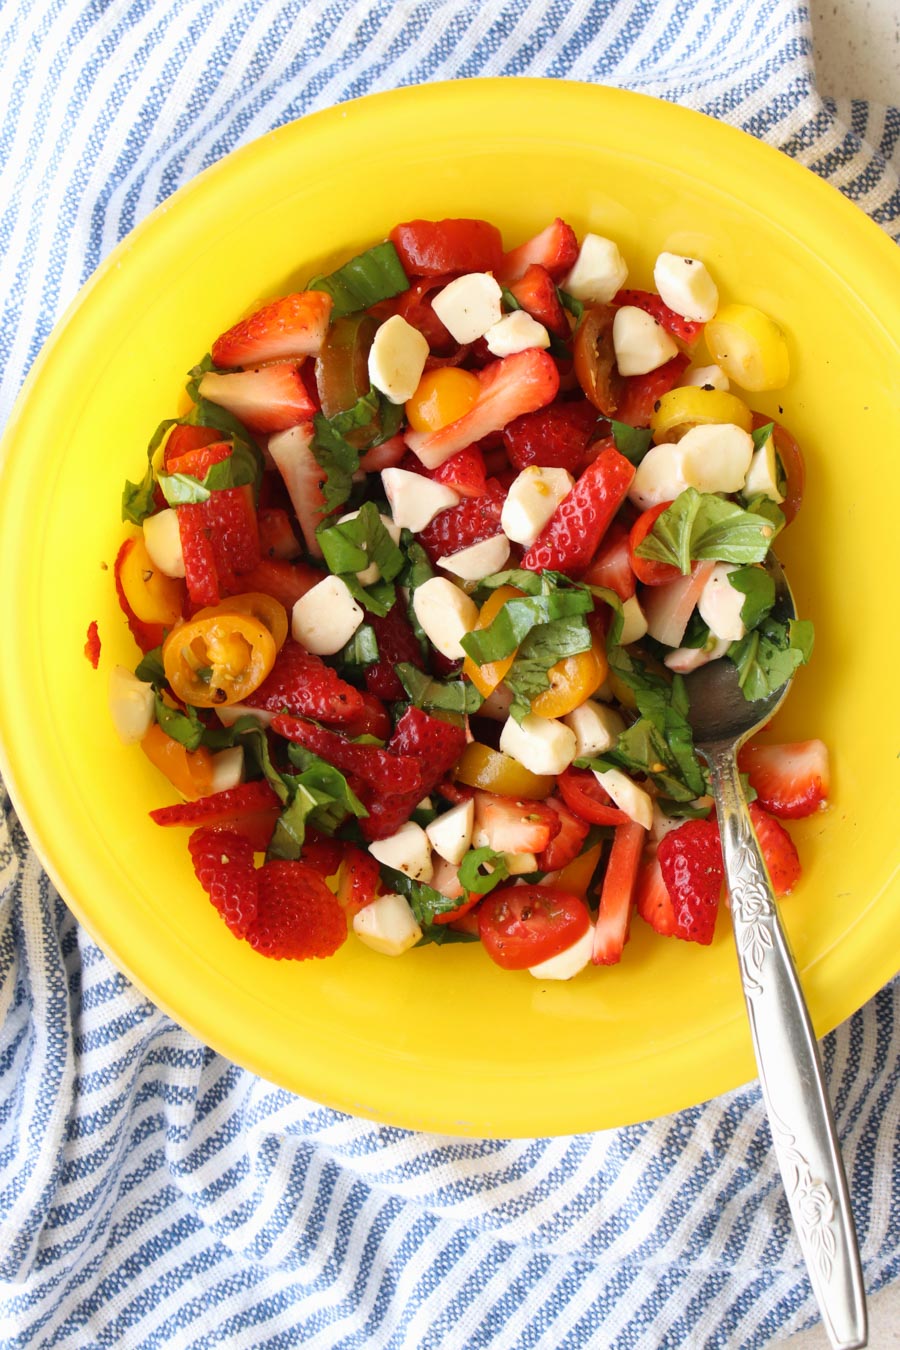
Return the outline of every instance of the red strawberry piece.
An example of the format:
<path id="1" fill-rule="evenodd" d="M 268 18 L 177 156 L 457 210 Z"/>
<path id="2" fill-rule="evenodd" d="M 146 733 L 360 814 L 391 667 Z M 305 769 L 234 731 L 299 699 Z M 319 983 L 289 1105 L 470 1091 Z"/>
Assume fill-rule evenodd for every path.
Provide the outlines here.
<path id="1" fill-rule="evenodd" d="M 437 353 L 436 361 L 445 358 L 455 362 L 458 353 L 467 350 L 457 344 L 443 323 L 435 313 L 431 302 L 434 295 L 453 279 L 454 273 L 433 277 L 428 277 L 416 282 L 392 302 L 393 312 L 398 314 L 425 337 L 431 353 Z"/>
<path id="2" fill-rule="evenodd" d="M 339 724 L 344 735 L 351 739 L 355 739 L 365 736 L 371 736 L 382 741 L 387 741 L 391 734 L 392 724 L 390 716 L 385 706 L 377 696 L 366 691 L 359 691 L 362 706 L 359 713 Z"/>
<path id="3" fill-rule="evenodd" d="M 613 302 L 617 307 L 630 306 L 639 308 L 650 314 L 670 335 L 691 346 L 697 341 L 704 328 L 703 322 L 689 320 L 668 307 L 658 294 L 638 289 L 622 289 L 614 297 Z"/>
<path id="4" fill-rule="evenodd" d="M 801 876 L 802 869 L 797 851 L 792 839 L 780 822 L 770 815 L 756 802 L 752 802 L 749 807 L 750 816 L 766 865 L 775 895 L 780 898 L 789 893 Z"/>
<path id="5" fill-rule="evenodd" d="M 345 845 L 340 840 L 319 834 L 313 830 L 307 830 L 302 849 L 301 860 L 320 874 L 323 879 L 333 876 L 338 872 L 343 858 Z"/>
<path id="6" fill-rule="evenodd" d="M 93 620 L 88 626 L 84 648 L 84 654 L 94 669 L 98 668 L 101 651 L 101 644 L 97 621 Z"/>
<path id="7" fill-rule="evenodd" d="M 521 563 L 522 567 L 533 571 L 558 570 L 577 575 L 587 567 L 599 548 L 600 542 L 627 494 L 635 473 L 635 467 L 615 449 L 607 449 L 584 471 L 569 494 L 565 497 L 536 541 L 526 552 Z"/>
<path id="8" fill-rule="evenodd" d="M 256 920 L 258 909 L 258 872 L 254 865 L 254 851 L 252 843 L 234 832 L 219 829 L 199 828 L 191 835 L 188 845 L 196 875 L 213 904 L 231 931 L 238 937 L 245 937 Z"/>
<path id="9" fill-rule="evenodd" d="M 503 441 L 509 461 L 518 471 L 534 464 L 542 466 L 563 468 L 575 475 L 585 466 L 588 448 L 598 423 L 598 412 L 586 399 L 567 403 L 555 402 L 544 408 L 515 419 L 503 430 Z"/>
<path id="10" fill-rule="evenodd" d="M 285 561 L 296 559 L 302 550 L 293 529 L 288 512 L 282 508 L 273 507 L 261 508 L 257 514 L 260 556 L 264 558 Z"/>
<path id="11" fill-rule="evenodd" d="M 589 831 L 590 826 L 568 808 L 559 797 L 552 796 L 546 799 L 544 806 L 553 810 L 559 818 L 560 828 L 537 858 L 538 869 L 544 872 L 556 871 L 565 867 L 577 857 Z"/>
<path id="12" fill-rule="evenodd" d="M 167 474 L 180 474 L 192 477 L 202 481 L 214 464 L 222 462 L 233 455 L 233 447 L 230 441 L 221 439 L 202 446 L 173 455 L 167 448 L 165 459 L 165 470 Z"/>
<path id="13" fill-rule="evenodd" d="M 579 252 L 577 239 L 571 227 L 559 218 L 557 218 L 536 236 L 505 254 L 496 273 L 498 281 L 507 286 L 524 276 L 530 266 L 537 264 L 544 268 L 555 281 L 560 281 L 573 267 Z"/>
<path id="14" fill-rule="evenodd" d="M 518 800 L 479 790 L 475 797 L 475 835 L 497 852 L 542 854 L 560 832 L 562 823 L 560 815 L 549 806 L 535 800 Z"/>
<path id="15" fill-rule="evenodd" d="M 368 852 L 351 845 L 345 845 L 340 871 L 336 899 L 350 918 L 377 898 L 380 881 L 380 872 L 378 863 Z"/>
<path id="16" fill-rule="evenodd" d="M 547 328 L 549 332 L 563 338 L 569 338 L 570 329 L 565 310 L 559 298 L 555 283 L 546 268 L 536 263 L 528 267 L 522 277 L 510 284 L 509 289 L 522 308 Z"/>
<path id="17" fill-rule="evenodd" d="M 691 362 L 684 354 L 680 353 L 664 365 L 647 374 L 622 378 L 622 389 L 615 413 L 616 420 L 631 426 L 648 427 L 656 402 L 677 385 Z"/>
<path id="18" fill-rule="evenodd" d="M 406 442 L 428 468 L 436 468 L 458 451 L 505 427 L 514 418 L 542 407 L 551 402 L 559 389 L 559 373 L 553 358 L 545 351 L 533 348 L 498 360 L 494 360 L 477 372 L 480 388 L 475 404 L 464 415 L 435 432 L 406 432 Z"/>
<path id="19" fill-rule="evenodd" d="M 718 828 L 715 819 L 690 820 L 669 833 L 659 842 L 657 855 L 663 879 L 672 902 L 675 922 L 674 933 L 677 937 L 707 945 L 712 941 L 724 876 L 724 872 Z"/>
<path id="20" fill-rule="evenodd" d="M 341 679 L 337 673 L 317 656 L 289 637 L 284 643 L 269 674 L 260 686 L 244 700 L 248 706 L 279 713 L 285 710 L 294 715 L 341 723 L 359 715 L 363 707 L 362 697 L 356 689 Z"/>
<path id="21" fill-rule="evenodd" d="M 435 277 L 447 273 L 459 273 L 497 270 L 503 257 L 502 238 L 496 226 L 480 219 L 446 219 L 438 221 L 415 220 L 399 224 L 389 233 L 405 272 L 411 277 Z"/>
<path id="22" fill-rule="evenodd" d="M 755 790 L 761 807 L 778 818 L 793 819 L 807 816 L 826 806 L 830 783 L 828 749 L 820 739 L 774 745 L 747 745 L 741 749 L 738 759 L 740 770 L 748 775 L 751 787 Z"/>
<path id="23" fill-rule="evenodd" d="M 194 800 L 156 809 L 148 813 L 155 824 L 166 827 L 183 826 L 194 828 L 198 826 L 236 828 L 245 818 L 264 813 L 271 817 L 272 827 L 281 807 L 279 799 L 268 783 L 263 779 L 241 784 L 235 787 Z"/>
<path id="24" fill-rule="evenodd" d="M 223 442 L 221 430 L 211 427 L 178 423 L 171 428 L 165 444 L 163 461 L 166 472 L 171 472 L 170 462 L 191 451 L 215 444 L 225 444 L 230 446 L 228 442 Z"/>
<path id="25" fill-rule="evenodd" d="M 245 367 L 292 358 L 318 354 L 327 330 L 333 302 L 331 296 L 322 291 L 306 291 L 286 295 L 267 304 L 223 333 L 213 344 L 211 354 L 214 364 L 219 367 Z"/>
<path id="26" fill-rule="evenodd" d="M 333 955 L 347 938 L 347 926 L 344 912 L 318 872 L 300 861 L 271 860 L 258 871 L 258 908 L 256 918 L 246 933 L 247 940 L 258 953 L 272 959 L 296 959 L 323 958 Z"/>
<path id="27" fill-rule="evenodd" d="M 615 592 L 623 602 L 635 595 L 636 579 L 631 566 L 630 553 L 629 531 L 620 521 L 615 520 L 602 540 L 600 548 L 582 578 L 587 584 L 606 588 Z"/>
<path id="28" fill-rule="evenodd" d="M 185 569 L 185 580 L 190 601 L 195 608 L 217 605 L 221 598 L 219 574 L 216 559 L 216 550 L 211 535 L 210 517 L 206 509 L 206 503 L 188 503 L 176 507 L 180 539 Z"/>
<path id="29" fill-rule="evenodd" d="M 379 659 L 365 668 L 364 677 L 367 690 L 381 699 L 397 700 L 405 698 L 404 688 L 395 670 L 395 665 L 401 663 L 412 664 L 420 669 L 424 668 L 421 648 L 408 619 L 405 606 L 402 600 L 398 600 L 385 617 L 369 614 L 369 620 L 377 639 L 379 651 Z"/>
<path id="30" fill-rule="evenodd" d="M 204 505 L 209 522 L 216 565 L 220 578 L 252 571 L 260 561 L 260 541 L 252 487 L 248 484 L 240 487 L 214 490 Z"/>
<path id="31" fill-rule="evenodd" d="M 464 728 L 430 715 L 411 705 L 398 722 L 387 748 L 399 755 L 413 757 L 422 769 L 422 782 L 416 791 L 377 795 L 370 790 L 361 797 L 370 814 L 361 821 L 361 827 L 367 839 L 372 840 L 383 838 L 395 833 L 410 817 L 421 798 L 429 793 L 455 765 L 465 748 L 466 737 Z"/>
<path id="32" fill-rule="evenodd" d="M 616 827 L 613 843 L 602 885 L 593 942 L 592 961 L 595 965 L 615 964 L 620 960 L 628 938 L 637 878 L 646 832 L 640 824 L 630 821 Z"/>
<path id="33" fill-rule="evenodd" d="M 664 936 L 674 936 L 676 924 L 673 903 L 663 878 L 658 858 L 654 857 L 641 865 L 638 876 L 636 890 L 636 907 L 639 914 L 655 931 Z"/>
<path id="34" fill-rule="evenodd" d="M 296 362 L 281 362 L 255 369 L 225 373 L 209 371 L 204 374 L 199 385 L 199 395 L 225 408 L 241 421 L 250 431 L 258 433 L 273 433 L 292 427 L 310 418 L 316 410 L 307 390 Z"/>
<path id="35" fill-rule="evenodd" d="M 125 560 L 135 545 L 136 535 L 126 539 L 121 546 L 116 557 L 113 570 L 115 584 L 118 601 L 134 640 L 142 652 L 147 653 L 163 642 L 164 632 L 162 625 L 144 622 L 138 618 L 128 601 L 121 580 L 121 572 Z"/>
<path id="36" fill-rule="evenodd" d="M 354 774 L 380 793 L 421 793 L 422 770 L 416 758 L 372 745 L 355 743 L 334 732 L 299 718 L 280 714 L 273 719 L 271 726 L 275 733 L 304 746 L 343 772 Z"/>
<path id="37" fill-rule="evenodd" d="M 434 791 L 440 796 L 454 804 L 459 804 L 474 798 L 477 789 L 461 783 L 456 782 L 451 779 L 446 778 L 437 785 Z"/>
<path id="38" fill-rule="evenodd" d="M 359 467 L 363 472 L 370 473 L 380 472 L 386 468 L 399 466 L 404 458 L 409 453 L 402 434 L 398 434 L 379 445 L 370 448 L 360 458 Z"/>
<path id="39" fill-rule="evenodd" d="M 432 562 L 501 533 L 500 517 L 507 493 L 496 480 L 488 480 L 485 493 L 477 498 L 467 498 L 454 507 L 438 513 L 417 537 Z"/>
<path id="40" fill-rule="evenodd" d="M 436 469 L 427 474 L 433 481 L 438 482 L 454 491 L 462 497 L 480 497 L 486 492 L 486 471 L 484 458 L 478 445 L 471 445 L 457 452 Z"/>
<path id="41" fill-rule="evenodd" d="M 284 560 L 263 558 L 253 569 L 241 575 L 239 592 L 263 592 L 275 598 L 290 612 L 297 600 L 328 575 L 320 569 L 302 562 L 292 563 Z"/>
<path id="42" fill-rule="evenodd" d="M 327 481 L 327 474 L 318 463 L 311 448 L 315 425 L 310 421 L 305 421 L 272 437 L 268 444 L 268 450 L 283 480 L 299 523 L 307 550 L 313 558 L 322 558 L 322 552 L 316 536 L 316 529 L 323 522 L 324 502 L 324 488 Z"/>

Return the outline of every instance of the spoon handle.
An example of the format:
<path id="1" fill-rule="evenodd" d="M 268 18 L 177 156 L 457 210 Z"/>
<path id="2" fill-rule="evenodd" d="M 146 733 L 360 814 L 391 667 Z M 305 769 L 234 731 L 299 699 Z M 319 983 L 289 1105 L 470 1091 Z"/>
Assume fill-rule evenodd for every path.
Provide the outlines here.
<path id="1" fill-rule="evenodd" d="M 738 959 L 760 1080 L 776 1153 L 797 1234 L 827 1333 L 835 1350 L 849 1350 L 867 1345 L 866 1305 L 858 1248 L 843 1166 L 814 1033 L 742 791 L 733 743 L 709 748 L 708 760 L 718 816 Z"/>

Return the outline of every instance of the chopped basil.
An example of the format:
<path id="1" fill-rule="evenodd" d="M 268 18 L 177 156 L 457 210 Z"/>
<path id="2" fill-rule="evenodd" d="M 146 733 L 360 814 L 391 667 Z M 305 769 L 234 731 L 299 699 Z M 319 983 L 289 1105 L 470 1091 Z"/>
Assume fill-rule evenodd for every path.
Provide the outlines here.
<path id="1" fill-rule="evenodd" d="M 181 744 L 189 751 L 197 750 L 203 738 L 204 727 L 195 708 L 187 704 L 185 714 L 165 703 L 158 691 L 155 697 L 156 720 L 166 734 Z"/>
<path id="2" fill-rule="evenodd" d="M 379 660 L 379 651 L 376 633 L 370 624 L 362 623 L 346 645 L 336 656 L 335 663 L 342 671 L 351 668 L 362 671 L 365 667 Z"/>
<path id="3" fill-rule="evenodd" d="M 761 620 L 769 614 L 775 604 L 775 582 L 769 573 L 757 566 L 745 566 L 728 574 L 728 580 L 731 586 L 746 597 L 742 606 L 740 616 L 747 630 L 757 627 Z"/>
<path id="4" fill-rule="evenodd" d="M 478 665 L 504 659 L 518 649 L 533 629 L 556 621 L 586 614 L 593 609 L 592 596 L 583 588 L 557 589 L 547 577 L 542 586 L 542 593 L 512 598 L 505 602 L 487 628 L 475 630 L 462 637 L 461 645 L 471 659 Z M 588 631 L 586 644 L 576 650 L 585 650 L 590 644 L 590 635 Z M 587 631 L 583 620 L 581 626 Z"/>
<path id="5" fill-rule="evenodd" d="M 774 423 L 772 422 L 752 431 L 751 434 L 755 451 L 761 449 L 773 434 L 774 427 Z"/>
<path id="6" fill-rule="evenodd" d="M 585 621 L 583 612 L 536 626 L 524 638 L 511 667 L 505 677 L 505 682 L 514 695 L 509 714 L 519 723 L 530 713 L 533 700 L 550 687 L 549 671 L 558 662 L 566 657 L 588 650 L 592 644 L 592 635 Z"/>
<path id="7" fill-rule="evenodd" d="M 138 679 L 154 685 L 162 685 L 165 681 L 165 673 L 162 658 L 162 648 L 159 646 L 145 653 L 135 669 L 135 674 Z"/>
<path id="8" fill-rule="evenodd" d="M 505 287 L 501 287 L 501 298 L 503 306 L 510 311 L 516 311 L 521 309 L 522 307 L 512 291 Z"/>
<path id="9" fill-rule="evenodd" d="M 624 423 L 612 420 L 610 424 L 616 450 L 631 462 L 635 467 L 639 465 L 649 450 L 651 445 L 653 432 L 648 428 L 636 428 Z"/>
<path id="10" fill-rule="evenodd" d="M 307 289 L 323 291 L 332 296 L 334 302 L 330 318 L 334 319 L 369 308 L 380 301 L 390 298 L 409 288 L 410 284 L 393 243 L 385 241 L 356 256 L 328 275 L 316 277 L 308 282 Z"/>
<path id="11" fill-rule="evenodd" d="M 728 655 L 738 668 L 740 688 L 748 701 L 762 700 L 781 688 L 793 675 L 799 665 L 807 663 L 811 656 L 814 640 L 813 623 L 808 620 L 792 620 L 786 625 L 768 616 L 755 628 L 738 641 L 731 644 Z"/>
<path id="12" fill-rule="evenodd" d="M 330 514 L 347 500 L 352 488 L 352 476 L 357 471 L 361 452 L 391 438 L 399 430 L 404 414 L 403 406 L 393 404 L 373 388 L 361 396 L 353 406 L 330 417 L 318 412 L 313 418 L 314 434 L 311 444 L 312 453 L 325 474 L 325 481 L 323 489 L 325 514 Z"/>
<path id="13" fill-rule="evenodd" d="M 447 924 L 432 924 L 420 922 L 422 937 L 415 947 L 421 947 L 429 944 L 442 945 L 449 945 L 461 943 L 470 943 L 480 941 L 479 934 L 466 931 L 454 929 Z"/>
<path id="14" fill-rule="evenodd" d="M 639 557 L 674 565 L 685 575 L 690 572 L 692 560 L 711 559 L 736 563 L 751 563 L 764 561 L 775 533 L 771 521 L 761 515 L 756 515 L 715 494 L 703 494 L 689 487 L 661 514 L 635 551 Z"/>
<path id="15" fill-rule="evenodd" d="M 423 926 L 432 924 L 437 915 L 449 914 L 467 902 L 466 893 L 455 899 L 451 899 L 426 884 L 414 880 L 402 872 L 381 864 L 380 872 L 383 885 L 389 891 L 401 894 L 407 899 L 417 921 Z"/>
<path id="16" fill-rule="evenodd" d="M 584 303 L 560 287 L 557 287 L 557 291 L 560 301 L 564 308 L 570 312 L 576 320 L 580 320 L 584 311 Z"/>
<path id="17" fill-rule="evenodd" d="M 254 453 L 245 442 L 236 441 L 231 455 L 211 466 L 202 481 L 184 473 L 167 474 L 159 473 L 157 481 L 169 506 L 205 502 L 213 491 L 247 485 L 256 485 L 258 476 L 258 464 Z"/>
<path id="18" fill-rule="evenodd" d="M 483 699 L 477 688 L 466 680 L 441 680 L 430 676 L 412 664 L 398 663 L 394 668 L 411 701 L 415 706 L 427 710 L 441 710 L 460 713 L 476 713 L 481 706 Z"/>
<path id="19" fill-rule="evenodd" d="M 475 849 L 469 850 L 462 860 L 458 869 L 458 879 L 467 892 L 483 895 L 487 894 L 510 876 L 505 854 L 497 852 L 488 846 Z"/>

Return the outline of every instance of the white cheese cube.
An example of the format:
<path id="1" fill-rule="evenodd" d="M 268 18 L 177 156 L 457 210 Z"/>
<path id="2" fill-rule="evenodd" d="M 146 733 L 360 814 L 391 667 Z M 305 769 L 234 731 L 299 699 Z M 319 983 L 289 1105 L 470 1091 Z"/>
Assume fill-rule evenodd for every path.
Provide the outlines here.
<path id="1" fill-rule="evenodd" d="M 117 664 L 110 672 L 108 686 L 108 699 L 111 718 L 116 732 L 123 744 L 130 745 L 140 743 L 155 721 L 155 695 L 151 684 L 138 679 L 135 674 L 123 666 Z"/>
<path id="2" fill-rule="evenodd" d="M 778 468 L 777 455 L 773 437 L 771 432 L 759 449 L 754 451 L 741 494 L 747 499 L 760 495 L 764 495 L 777 503 L 784 501 L 784 496 L 778 485 Z"/>
<path id="3" fill-rule="evenodd" d="M 591 960 L 594 932 L 593 925 L 589 924 L 585 933 L 572 945 L 556 955 L 530 968 L 530 973 L 536 978 L 542 980 L 567 980 L 572 978 L 588 965 Z"/>
<path id="4" fill-rule="evenodd" d="M 510 550 L 509 541 L 506 535 L 501 533 L 457 552 L 437 559 L 437 566 L 467 581 L 475 581 L 504 568 L 508 560 Z"/>
<path id="5" fill-rule="evenodd" d="M 432 577 L 414 590 L 413 597 L 413 610 L 426 636 L 435 648 L 450 660 L 464 659 L 465 653 L 461 645 L 461 638 L 476 628 L 479 612 L 476 603 L 450 580 L 442 577 Z"/>
<path id="6" fill-rule="evenodd" d="M 526 547 L 531 546 L 554 514 L 561 501 L 568 495 L 574 485 L 574 477 L 564 468 L 530 465 L 519 473 L 509 488 L 501 513 L 501 528 L 509 539 Z"/>
<path id="7" fill-rule="evenodd" d="M 653 799 L 650 794 L 633 782 L 628 776 L 615 768 L 604 771 L 593 770 L 594 776 L 610 797 L 616 806 L 637 823 L 649 830 L 653 820 Z"/>
<path id="8" fill-rule="evenodd" d="M 735 564 L 717 563 L 701 591 L 697 607 L 700 616 L 709 628 L 712 636 L 726 642 L 737 641 L 745 635 L 746 629 L 740 613 L 747 596 L 731 585 L 728 579 L 730 573 L 738 569 Z"/>
<path id="9" fill-rule="evenodd" d="M 562 289 L 585 304 L 610 302 L 618 290 L 624 286 L 628 273 L 627 266 L 615 241 L 588 232 L 584 237 L 575 264 L 562 283 Z"/>
<path id="10" fill-rule="evenodd" d="M 530 713 L 518 724 L 512 716 L 507 720 L 500 737 L 499 748 L 534 774 L 547 775 L 556 775 L 561 773 L 570 765 L 576 754 L 576 738 L 574 732 L 558 720 Z"/>
<path id="11" fill-rule="evenodd" d="M 142 526 L 145 545 L 151 560 L 160 571 L 166 575 L 177 578 L 185 578 L 185 568 L 177 512 L 172 508 L 167 508 L 145 519 Z"/>
<path id="12" fill-rule="evenodd" d="M 619 373 L 624 376 L 638 375 L 648 373 L 665 364 L 678 353 L 678 347 L 673 339 L 652 316 L 636 306 L 625 305 L 617 310 L 613 323 L 613 341 Z"/>
<path id="13" fill-rule="evenodd" d="M 376 563 L 372 563 L 366 568 L 356 573 L 357 580 L 364 586 L 370 586 L 380 578 L 380 569 Z M 401 527 L 389 516 L 380 513 L 379 518 L 385 528 L 395 544 L 399 544 L 401 536 Z M 336 523 L 341 524 L 356 519 L 359 514 L 359 510 L 355 510 L 340 517 Z"/>
<path id="14" fill-rule="evenodd" d="M 685 475 L 683 443 L 665 442 L 650 448 L 638 466 L 628 494 L 630 500 L 642 510 L 673 500 L 690 485 Z"/>
<path id="15" fill-rule="evenodd" d="M 433 873 L 430 842 L 425 830 L 413 821 L 407 821 L 394 835 L 369 843 L 369 852 L 377 861 L 418 881 L 430 883 Z"/>
<path id="16" fill-rule="evenodd" d="M 532 853 L 506 852 L 504 858 L 509 876 L 528 875 L 538 870 L 537 857 Z"/>
<path id="17" fill-rule="evenodd" d="M 689 320 L 704 323 L 713 318 L 718 307 L 718 292 L 714 281 L 705 265 L 702 261 L 663 251 L 658 257 L 654 269 L 654 281 L 658 292 L 664 303 L 671 309 Z"/>
<path id="18" fill-rule="evenodd" d="M 243 781 L 244 751 L 242 746 L 234 746 L 211 755 L 212 772 L 211 787 L 211 793 L 222 792 L 238 786 Z"/>
<path id="19" fill-rule="evenodd" d="M 490 273 L 469 273 L 455 279 L 435 295 L 432 300 L 432 309 L 456 341 L 461 344 L 470 343 L 485 335 L 502 317 L 501 303 L 502 295 L 500 286 Z"/>
<path id="20" fill-rule="evenodd" d="M 291 629 L 293 638 L 310 652 L 319 655 L 333 655 L 346 645 L 364 619 L 364 610 L 357 604 L 343 580 L 330 574 L 298 599 L 293 607 Z"/>
<path id="21" fill-rule="evenodd" d="M 743 488 L 754 451 L 752 436 L 740 427 L 727 423 L 719 424 L 714 423 L 692 427 L 677 444 L 681 452 L 681 462 L 683 474 L 689 485 L 704 493 L 734 493 Z"/>
<path id="22" fill-rule="evenodd" d="M 474 823 L 474 798 L 457 804 L 431 822 L 426 828 L 426 834 L 433 848 L 445 861 L 458 866 L 470 847 Z"/>
<path id="23" fill-rule="evenodd" d="M 422 933 L 409 905 L 403 896 L 396 893 L 389 893 L 379 897 L 360 910 L 353 918 L 353 928 L 358 937 L 368 946 L 379 953 L 398 957 L 421 940 Z"/>
<path id="24" fill-rule="evenodd" d="M 639 600 L 634 596 L 623 602 L 623 627 L 620 641 L 621 645 L 627 645 L 637 641 L 648 632 L 648 623 Z"/>
<path id="25" fill-rule="evenodd" d="M 690 386 L 729 392 L 730 382 L 728 377 L 719 365 L 713 364 L 689 368 L 680 382 L 681 387 Z"/>
<path id="26" fill-rule="evenodd" d="M 576 758 L 585 758 L 604 753 L 612 748 L 625 727 L 624 719 L 614 709 L 588 698 L 582 705 L 563 717 L 562 721 L 574 732 L 576 739 Z"/>
<path id="27" fill-rule="evenodd" d="M 442 483 L 435 482 L 423 475 L 395 467 L 382 470 L 381 479 L 395 526 L 417 533 L 425 528 L 437 514 L 458 504 L 460 499 L 456 493 Z"/>
<path id="28" fill-rule="evenodd" d="M 402 404 L 412 397 L 420 381 L 429 352 L 428 342 L 423 335 L 400 315 L 393 315 L 377 329 L 368 357 L 368 370 L 371 384 L 395 404 Z"/>
<path id="29" fill-rule="evenodd" d="M 550 336 L 546 328 L 531 315 L 524 310 L 517 310 L 501 317 L 485 334 L 485 339 L 488 349 L 495 357 L 502 358 L 532 348 L 547 349 L 550 345 Z"/>

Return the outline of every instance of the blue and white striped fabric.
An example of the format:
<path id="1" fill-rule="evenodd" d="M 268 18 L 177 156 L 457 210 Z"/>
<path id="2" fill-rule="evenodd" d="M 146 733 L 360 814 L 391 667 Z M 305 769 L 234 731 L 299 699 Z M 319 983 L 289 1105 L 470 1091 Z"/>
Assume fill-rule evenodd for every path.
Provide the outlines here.
<path id="1" fill-rule="evenodd" d="M 252 1077 L 194 1041 L 138 994 L 82 932 L 47 881 L 4 795 L 0 845 L 0 1332 L 2 1346 L 411 1348 L 538 1347 L 763 1347 L 814 1321 L 816 1313 L 769 1148 L 769 1135 L 756 1085 L 669 1118 L 602 1134 L 538 1141 L 454 1141 L 380 1127 L 323 1109 Z M 899 110 L 823 102 L 814 88 L 808 11 L 790 0 L 115 0 L 8 0 L 0 6 L 0 297 L 0 419 L 5 419 L 29 365 L 66 305 L 107 252 L 158 202 L 230 149 L 306 112 L 372 91 L 434 79 L 494 74 L 569 77 L 627 86 L 701 108 L 779 146 L 837 185 L 894 235 L 900 231 Z M 900 985 L 895 983 L 825 1041 L 825 1061 L 854 1199 L 869 1291 L 900 1278 Z"/>

